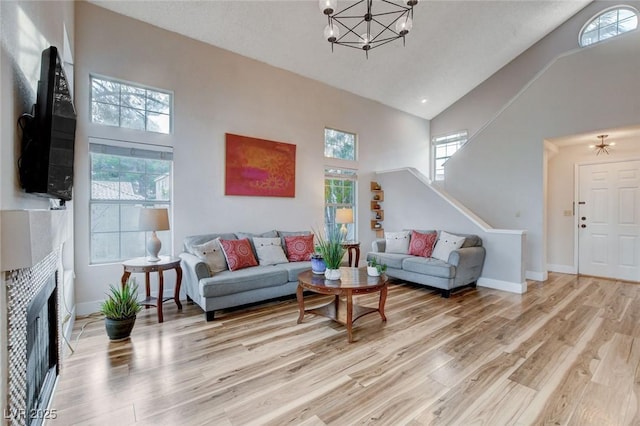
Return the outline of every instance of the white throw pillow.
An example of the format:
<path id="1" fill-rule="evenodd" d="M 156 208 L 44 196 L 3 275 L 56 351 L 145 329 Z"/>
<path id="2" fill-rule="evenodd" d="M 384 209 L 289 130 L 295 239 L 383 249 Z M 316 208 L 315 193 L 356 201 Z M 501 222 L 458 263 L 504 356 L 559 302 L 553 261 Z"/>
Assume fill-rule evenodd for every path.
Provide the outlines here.
<path id="1" fill-rule="evenodd" d="M 221 272 L 228 269 L 225 257 L 219 239 L 215 239 L 200 245 L 194 245 L 192 248 L 193 253 L 207 264 L 212 275 L 216 273 Z"/>
<path id="2" fill-rule="evenodd" d="M 254 237 L 253 241 L 260 265 L 272 265 L 284 263 L 288 263 L 289 262 L 285 254 L 281 245 L 281 238 L 264 238 Z"/>
<path id="3" fill-rule="evenodd" d="M 431 257 L 448 262 L 449 254 L 454 250 L 461 248 L 465 240 L 465 237 L 458 236 L 449 234 L 449 233 L 442 231 L 436 244 Z"/>
<path id="4" fill-rule="evenodd" d="M 403 231 L 399 232 L 385 232 L 385 237 L 386 243 L 385 252 L 389 253 L 408 254 L 409 250 L 410 240 L 410 231 Z"/>

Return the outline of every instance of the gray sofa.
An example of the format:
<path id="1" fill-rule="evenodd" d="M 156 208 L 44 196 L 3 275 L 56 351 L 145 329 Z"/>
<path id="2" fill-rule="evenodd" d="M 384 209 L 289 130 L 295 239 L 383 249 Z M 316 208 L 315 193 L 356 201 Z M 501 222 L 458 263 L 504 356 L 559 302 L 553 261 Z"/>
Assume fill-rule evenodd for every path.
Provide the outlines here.
<path id="1" fill-rule="evenodd" d="M 188 300 L 197 303 L 205 312 L 206 321 L 214 321 L 214 311 L 294 294 L 297 288 L 297 278 L 299 273 L 311 269 L 311 261 L 294 262 L 265 266 L 256 266 L 233 271 L 226 270 L 211 275 L 207 264 L 193 253 L 192 247 L 212 240 L 218 237 L 229 240 L 248 237 L 253 234 L 239 233 L 216 233 L 185 237 L 183 251 L 180 255 L 183 272 L 183 288 L 185 288 Z M 309 232 L 287 232 L 271 231 L 254 237 L 275 237 L 279 236 L 309 234 Z"/>
<path id="2" fill-rule="evenodd" d="M 450 254 L 447 262 L 437 259 L 414 256 L 407 254 L 385 253 L 386 240 L 382 239 L 375 240 L 372 244 L 372 251 L 367 256 L 368 261 L 375 258 L 378 263 L 387 264 L 386 274 L 390 277 L 441 289 L 442 297 L 448 298 L 452 290 L 466 286 L 471 286 L 475 287 L 477 279 L 480 277 L 485 257 L 485 249 L 482 245 L 482 240 L 477 235 L 465 234 L 452 234 L 466 237 L 460 249 L 453 250 Z M 435 232 L 437 231 L 416 231 L 422 233 Z"/>

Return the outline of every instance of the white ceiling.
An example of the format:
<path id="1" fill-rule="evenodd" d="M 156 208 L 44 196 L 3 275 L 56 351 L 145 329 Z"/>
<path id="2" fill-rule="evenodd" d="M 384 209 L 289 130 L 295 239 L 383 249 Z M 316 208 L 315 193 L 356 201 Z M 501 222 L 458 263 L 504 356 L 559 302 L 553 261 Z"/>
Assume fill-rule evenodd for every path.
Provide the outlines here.
<path id="1" fill-rule="evenodd" d="M 320 11 L 316 0 L 208 1 L 96 1 L 90 2 L 105 8 L 313 79 L 427 119 L 434 117 L 588 4 L 589 0 L 534 1 L 516 0 L 489 1 L 423 0 L 415 7 L 413 29 L 406 39 L 406 47 L 398 40 L 370 52 L 368 61 L 362 51 L 336 46 L 332 54 L 330 44 L 322 38 L 327 19 Z M 337 0 L 339 10 L 352 2 Z"/>

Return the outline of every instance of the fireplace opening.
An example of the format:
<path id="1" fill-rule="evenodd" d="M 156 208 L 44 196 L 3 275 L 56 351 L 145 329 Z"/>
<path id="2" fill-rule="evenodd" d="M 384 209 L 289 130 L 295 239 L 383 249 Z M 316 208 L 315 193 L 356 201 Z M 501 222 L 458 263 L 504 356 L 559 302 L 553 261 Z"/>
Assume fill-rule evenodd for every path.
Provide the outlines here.
<path id="1" fill-rule="evenodd" d="M 44 412 L 47 408 L 54 389 L 56 379 L 59 373 L 58 332 L 58 311 L 57 294 L 58 290 L 57 281 L 58 275 L 55 271 L 47 280 L 43 287 L 27 306 L 27 365 L 26 386 L 27 394 L 26 405 L 27 413 L 35 413 Z M 41 416 L 26 416 L 26 425 L 36 425 L 42 422 Z"/>

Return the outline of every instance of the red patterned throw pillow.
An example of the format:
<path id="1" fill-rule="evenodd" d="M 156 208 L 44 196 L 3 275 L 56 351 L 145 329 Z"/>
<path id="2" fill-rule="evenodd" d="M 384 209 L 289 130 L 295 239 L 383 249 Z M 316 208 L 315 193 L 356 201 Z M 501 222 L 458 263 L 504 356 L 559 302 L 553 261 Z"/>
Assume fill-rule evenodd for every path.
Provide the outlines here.
<path id="1" fill-rule="evenodd" d="M 302 235 L 300 236 L 285 236 L 285 243 L 287 250 L 287 254 L 289 262 L 309 261 L 314 251 L 314 235 Z"/>
<path id="2" fill-rule="evenodd" d="M 437 237 L 437 233 L 434 232 L 425 234 L 414 231 L 412 231 L 411 236 L 409 250 L 409 255 L 419 256 L 427 258 L 431 257 L 433 250 Z"/>
<path id="3" fill-rule="evenodd" d="M 246 239 L 232 240 L 224 240 L 220 239 L 220 243 L 222 247 L 229 269 L 229 270 L 233 271 L 253 266 L 257 266 L 258 264 L 253 253 L 249 240 L 245 238 Z"/>

